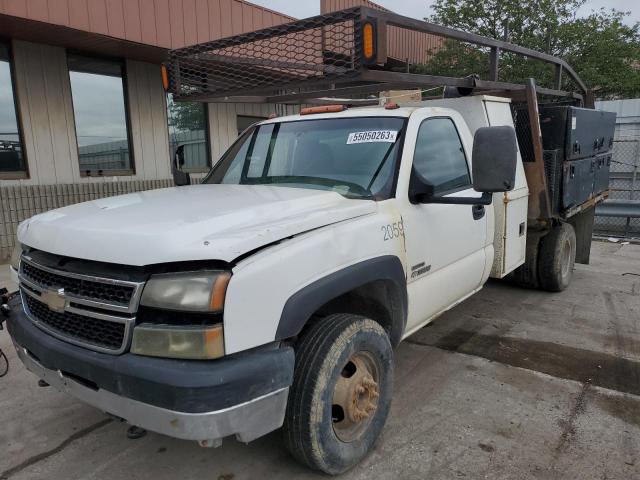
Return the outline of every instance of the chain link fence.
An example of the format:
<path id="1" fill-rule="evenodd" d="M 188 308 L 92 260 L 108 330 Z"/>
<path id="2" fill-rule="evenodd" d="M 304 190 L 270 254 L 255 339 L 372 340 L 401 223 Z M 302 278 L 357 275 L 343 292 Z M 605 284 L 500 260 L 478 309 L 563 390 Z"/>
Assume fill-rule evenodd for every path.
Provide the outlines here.
<path id="1" fill-rule="evenodd" d="M 640 201 L 640 137 L 620 137 L 614 141 L 613 154 L 610 173 L 610 200 L 631 200 Z M 595 216 L 594 235 L 624 238 L 640 238 L 640 218 L 611 216 Z"/>

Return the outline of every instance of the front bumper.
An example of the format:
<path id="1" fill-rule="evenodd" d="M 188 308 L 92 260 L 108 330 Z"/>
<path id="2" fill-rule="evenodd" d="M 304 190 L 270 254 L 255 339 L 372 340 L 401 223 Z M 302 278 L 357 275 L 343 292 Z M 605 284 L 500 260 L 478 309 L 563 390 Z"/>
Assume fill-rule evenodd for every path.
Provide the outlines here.
<path id="1" fill-rule="evenodd" d="M 145 429 L 177 438 L 197 441 L 206 446 L 217 445 L 223 437 L 235 434 L 240 441 L 248 442 L 280 427 L 283 423 L 289 387 L 292 379 L 294 356 L 292 348 L 277 348 L 252 352 L 212 361 L 189 361 L 162 359 L 127 354 L 116 356 L 94 352 L 59 340 L 38 329 L 25 315 L 19 302 L 14 303 L 7 325 L 19 357 L 28 369 L 54 387 L 90 405 Z"/>

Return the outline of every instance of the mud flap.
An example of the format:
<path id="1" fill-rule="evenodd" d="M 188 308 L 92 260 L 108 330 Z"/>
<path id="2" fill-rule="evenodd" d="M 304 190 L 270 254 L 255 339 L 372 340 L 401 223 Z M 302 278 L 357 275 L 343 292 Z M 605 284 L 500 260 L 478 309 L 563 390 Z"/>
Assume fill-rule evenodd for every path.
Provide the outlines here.
<path id="1" fill-rule="evenodd" d="M 568 219 L 568 223 L 572 225 L 575 231 L 576 239 L 576 255 L 575 262 L 582 264 L 589 264 L 591 244 L 593 232 L 595 212 L 595 207 L 592 207 L 575 215 Z"/>

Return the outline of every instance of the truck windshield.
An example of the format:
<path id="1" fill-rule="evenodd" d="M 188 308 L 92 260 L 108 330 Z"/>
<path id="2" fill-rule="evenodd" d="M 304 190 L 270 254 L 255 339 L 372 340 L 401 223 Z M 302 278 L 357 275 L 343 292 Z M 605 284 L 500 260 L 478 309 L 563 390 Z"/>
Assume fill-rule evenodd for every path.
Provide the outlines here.
<path id="1" fill-rule="evenodd" d="M 385 117 L 358 117 L 354 118 L 337 118 L 264 124 L 256 126 L 246 132 L 242 136 L 223 157 L 204 180 L 204 183 L 259 185 L 265 184 L 331 190 L 350 198 L 367 198 L 382 199 L 389 198 L 393 189 L 395 166 L 405 122 L 403 118 Z"/>

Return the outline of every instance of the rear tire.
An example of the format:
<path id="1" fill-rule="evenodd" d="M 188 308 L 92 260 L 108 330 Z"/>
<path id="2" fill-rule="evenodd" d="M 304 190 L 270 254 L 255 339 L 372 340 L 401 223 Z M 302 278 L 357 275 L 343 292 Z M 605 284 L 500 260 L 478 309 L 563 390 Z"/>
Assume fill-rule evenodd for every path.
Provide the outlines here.
<path id="1" fill-rule="evenodd" d="M 539 284 L 542 289 L 553 292 L 559 292 L 567 288 L 571 280 L 575 262 L 576 250 L 576 239 L 575 232 L 572 226 L 566 222 L 553 228 L 550 233 L 541 239 L 539 255 L 538 272 Z"/>
<path id="2" fill-rule="evenodd" d="M 389 411 L 393 385 L 393 350 L 386 332 L 379 324 L 368 318 L 349 314 L 334 314 L 319 320 L 303 334 L 296 348 L 296 361 L 293 383 L 290 390 L 283 431 L 285 446 L 297 460 L 311 468 L 333 475 L 343 473 L 361 461 L 373 447 L 383 428 Z"/>

